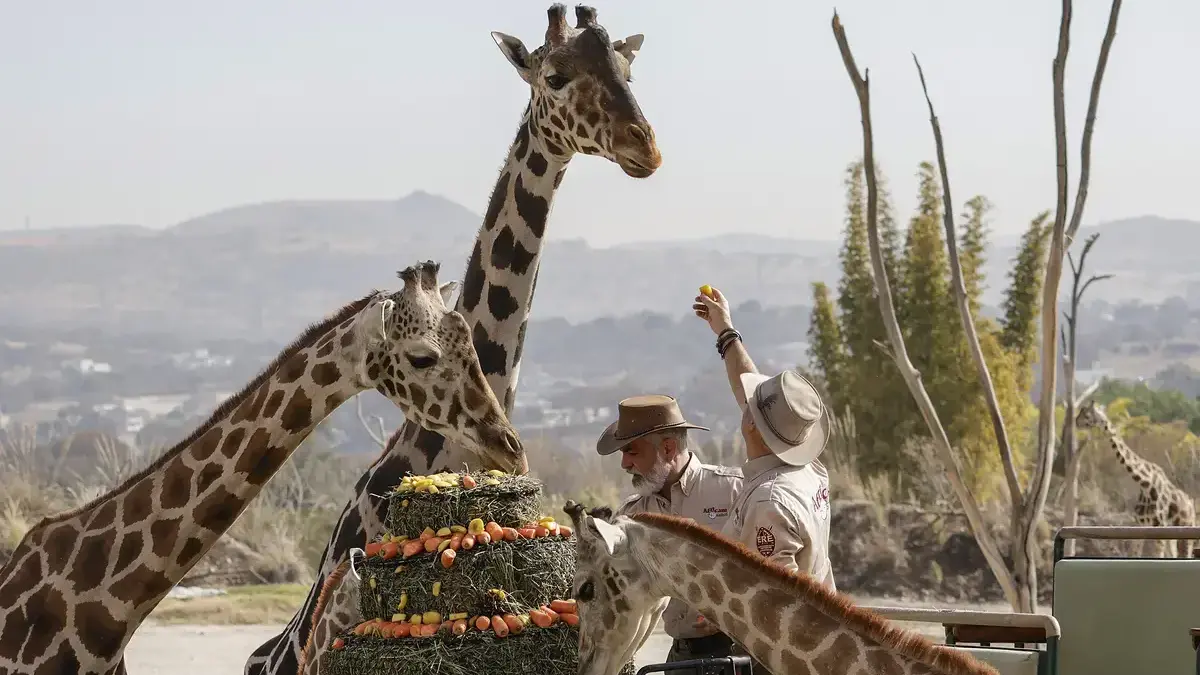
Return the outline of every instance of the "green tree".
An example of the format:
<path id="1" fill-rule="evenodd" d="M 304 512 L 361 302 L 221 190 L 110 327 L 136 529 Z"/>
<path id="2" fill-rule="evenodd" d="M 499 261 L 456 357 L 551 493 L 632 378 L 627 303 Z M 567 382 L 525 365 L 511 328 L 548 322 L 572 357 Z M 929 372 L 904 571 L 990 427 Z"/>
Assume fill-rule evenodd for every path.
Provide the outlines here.
<path id="1" fill-rule="evenodd" d="M 1051 232 L 1052 223 L 1047 223 L 1050 211 L 1042 211 L 1030 224 L 1022 236 L 1019 250 L 1008 276 L 1010 280 L 1002 305 L 1003 317 L 1000 342 L 1006 351 L 1013 355 L 1016 366 L 1022 375 L 1022 386 L 1027 391 L 1032 385 L 1032 367 L 1038 357 L 1038 334 L 1040 323 L 1042 284 L 1047 252 L 1048 237 Z"/>
<path id="2" fill-rule="evenodd" d="M 972 315 L 977 317 L 984 288 L 984 277 L 983 268 L 985 263 L 987 228 L 985 217 L 992 208 L 991 203 L 983 195 L 978 195 L 966 202 L 966 212 L 959 217 L 963 220 L 962 230 L 959 239 L 958 251 L 965 289 Z"/>
<path id="3" fill-rule="evenodd" d="M 813 298 L 813 306 L 808 333 L 810 359 L 813 367 L 820 375 L 831 398 L 831 406 L 837 415 L 843 414 L 847 406 L 846 380 L 844 376 L 844 350 L 840 324 L 828 286 L 822 282 L 814 282 L 812 286 Z"/>

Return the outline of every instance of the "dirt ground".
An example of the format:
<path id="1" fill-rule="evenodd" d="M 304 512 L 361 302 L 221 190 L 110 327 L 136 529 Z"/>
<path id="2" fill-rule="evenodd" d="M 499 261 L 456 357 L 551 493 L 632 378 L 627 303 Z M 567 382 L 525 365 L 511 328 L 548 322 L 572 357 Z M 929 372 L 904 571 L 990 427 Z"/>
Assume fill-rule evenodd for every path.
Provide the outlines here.
<path id="1" fill-rule="evenodd" d="M 127 665 L 129 672 L 141 675 L 241 675 L 247 656 L 264 641 L 279 631 L 281 626 L 267 625 L 196 626 L 192 625 L 145 625 L 135 635 L 127 649 Z M 636 667 L 663 661 L 670 647 L 670 638 L 660 630 L 654 634 L 635 658 Z M 859 603 L 898 606 L 936 606 L 997 611 L 1006 611 L 1008 607 L 997 604 L 975 605 L 911 602 L 858 598 Z M 941 626 L 900 624 L 907 628 L 917 630 L 931 639 L 941 641 Z"/>

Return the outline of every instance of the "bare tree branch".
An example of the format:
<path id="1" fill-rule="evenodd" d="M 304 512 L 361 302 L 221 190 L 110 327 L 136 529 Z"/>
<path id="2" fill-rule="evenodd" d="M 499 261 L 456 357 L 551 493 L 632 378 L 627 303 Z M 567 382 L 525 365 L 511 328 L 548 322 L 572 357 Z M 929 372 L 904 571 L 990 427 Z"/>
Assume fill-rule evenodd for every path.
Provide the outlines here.
<path id="1" fill-rule="evenodd" d="M 1106 32 L 1102 41 L 1091 88 L 1087 113 L 1081 139 L 1080 181 L 1069 227 L 1066 232 L 1066 238 L 1073 240 L 1080 226 L 1088 189 L 1090 174 L 1091 145 L 1102 81 L 1106 68 L 1112 44 L 1115 38 L 1121 0 L 1113 0 Z"/>
<path id="2" fill-rule="evenodd" d="M 1013 507 L 1019 509 L 1023 499 L 1009 439 L 993 381 L 982 350 L 967 296 L 957 246 L 957 231 L 954 223 L 953 204 L 941 130 L 926 84 L 922 69 L 917 56 L 913 53 L 913 58 L 929 110 L 937 157 L 943 188 L 943 217 L 952 277 L 951 283 L 964 332 L 982 386 L 989 411 Z"/>
<path id="3" fill-rule="evenodd" d="M 367 434 L 372 438 L 372 440 L 382 448 L 386 448 L 387 441 L 386 439 L 388 435 L 385 430 L 383 419 L 378 416 L 373 416 L 378 426 L 378 432 L 373 431 L 363 412 L 361 395 L 355 395 L 356 412 L 359 420 Z"/>
<path id="4" fill-rule="evenodd" d="M 890 285 L 883 262 L 876 216 L 878 199 L 875 172 L 869 97 L 869 70 L 861 76 L 856 65 L 843 28 L 835 10 L 832 20 L 832 29 L 845 66 L 859 101 L 863 134 L 863 159 L 867 190 L 867 223 L 869 248 L 878 300 L 886 331 L 893 350 L 893 358 L 919 408 L 937 447 L 954 492 L 962 505 L 980 548 L 1007 598 L 1015 607 L 1018 596 L 1016 584 L 972 494 L 966 488 L 958 461 L 935 409 L 921 381 L 921 375 L 909 359 L 896 316 Z"/>

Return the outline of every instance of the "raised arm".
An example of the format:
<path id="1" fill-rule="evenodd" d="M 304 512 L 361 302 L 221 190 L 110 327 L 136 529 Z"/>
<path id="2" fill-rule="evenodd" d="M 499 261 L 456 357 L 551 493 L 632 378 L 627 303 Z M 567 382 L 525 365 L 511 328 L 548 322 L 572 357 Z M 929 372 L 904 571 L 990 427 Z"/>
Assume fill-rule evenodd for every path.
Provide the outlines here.
<path id="1" fill-rule="evenodd" d="M 740 334 L 733 327 L 728 302 L 718 289 L 710 286 L 711 290 L 711 297 L 702 293 L 696 296 L 693 306 L 695 314 L 706 321 L 717 338 L 718 353 L 722 355 L 730 385 L 736 401 L 740 408 L 745 409 L 747 397 L 742 385 L 740 376 L 745 373 L 754 373 L 758 372 L 745 347 Z"/>

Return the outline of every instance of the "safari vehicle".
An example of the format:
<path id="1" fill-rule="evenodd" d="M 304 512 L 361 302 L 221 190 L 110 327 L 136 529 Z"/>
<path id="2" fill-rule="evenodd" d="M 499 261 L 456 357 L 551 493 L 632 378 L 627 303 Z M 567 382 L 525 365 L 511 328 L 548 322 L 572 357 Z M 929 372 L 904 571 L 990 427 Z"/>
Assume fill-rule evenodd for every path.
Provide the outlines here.
<path id="1" fill-rule="evenodd" d="M 1053 597 L 1050 614 L 1038 614 L 937 609 L 916 609 L 868 605 L 864 607 L 894 621 L 942 624 L 946 644 L 965 651 L 996 668 L 1003 675 L 1135 675 L 1200 674 L 1200 654 L 1195 647 L 1200 638 L 1200 558 L 1063 557 L 1066 539 L 1119 540 L 1200 540 L 1200 527 L 1166 527 L 1084 526 L 1060 528 L 1055 538 L 1053 550 Z M 661 672 L 677 675 L 734 675 L 734 665 L 744 669 L 748 659 L 734 657 L 648 665 L 638 670 L 638 675 Z"/>

